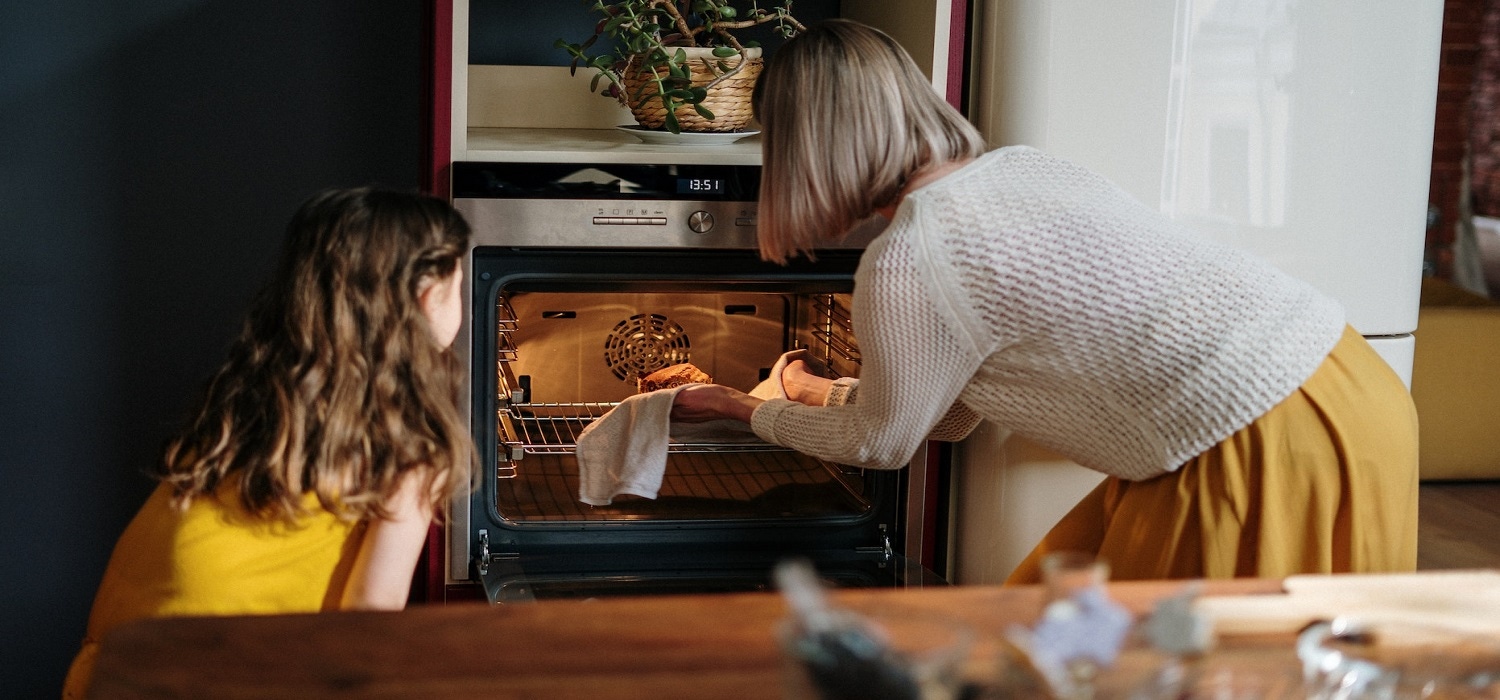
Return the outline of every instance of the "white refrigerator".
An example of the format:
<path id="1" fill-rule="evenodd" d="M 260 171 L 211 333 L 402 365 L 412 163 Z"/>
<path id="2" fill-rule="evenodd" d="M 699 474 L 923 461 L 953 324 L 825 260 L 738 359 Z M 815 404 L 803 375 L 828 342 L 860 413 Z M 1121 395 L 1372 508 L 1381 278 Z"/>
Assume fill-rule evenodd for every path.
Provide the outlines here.
<path id="1" fill-rule="evenodd" d="M 1203 236 L 1248 249 L 1342 301 L 1351 322 L 1409 384 L 1415 340 L 1444 2 L 1430 0 L 979 0 L 976 9 L 970 112 L 992 145 L 1027 144 L 1090 167 Z M 958 448 L 950 575 L 960 584 L 1000 582 L 1051 526 L 1103 477 L 986 423 Z"/>

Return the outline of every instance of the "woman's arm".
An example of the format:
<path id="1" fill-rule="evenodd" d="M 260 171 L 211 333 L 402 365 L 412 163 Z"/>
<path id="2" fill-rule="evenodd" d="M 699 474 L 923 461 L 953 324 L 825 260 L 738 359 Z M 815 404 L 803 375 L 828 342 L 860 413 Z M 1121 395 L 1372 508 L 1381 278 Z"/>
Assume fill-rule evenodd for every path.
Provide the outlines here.
<path id="1" fill-rule="evenodd" d="M 723 419 L 739 420 L 748 424 L 755 409 L 763 400 L 727 386 L 715 384 L 705 384 L 684 388 L 675 395 L 670 420 L 691 423 Z"/>
<path id="2" fill-rule="evenodd" d="M 835 406 L 857 403 L 858 379 L 846 379 L 838 382 L 812 373 L 806 363 L 799 360 L 786 365 L 781 379 L 789 399 L 810 406 Z M 973 410 L 961 402 L 954 402 L 947 413 L 929 433 L 928 439 L 952 442 L 962 440 L 977 426 L 981 419 Z"/>
<path id="3" fill-rule="evenodd" d="M 709 384 L 685 388 L 676 395 L 671 415 L 672 420 L 691 423 L 722 419 L 734 419 L 748 424 L 755 410 L 764 400 L 726 386 Z M 803 360 L 795 360 L 786 366 L 780 379 L 788 399 L 812 406 L 823 406 L 834 381 L 812 373 Z"/>
<path id="4" fill-rule="evenodd" d="M 405 607 L 416 564 L 426 540 L 433 514 L 431 498 L 424 491 L 425 473 L 420 469 L 407 473 L 387 507 L 391 515 L 390 519 L 375 519 L 368 522 L 345 589 L 341 607 L 347 609 L 401 610 Z"/>
<path id="5" fill-rule="evenodd" d="M 890 255 L 890 238 L 867 249 L 856 279 L 852 313 L 862 358 L 857 402 L 842 405 L 812 406 L 793 401 L 772 399 L 755 408 L 751 428 L 765 440 L 837 463 L 880 469 L 899 469 L 948 414 L 988 354 L 989 339 L 984 337 L 985 347 L 976 348 L 959 325 L 938 308 L 923 286 L 923 273 L 905 249 Z M 962 427 L 972 427 L 969 418 Z"/>

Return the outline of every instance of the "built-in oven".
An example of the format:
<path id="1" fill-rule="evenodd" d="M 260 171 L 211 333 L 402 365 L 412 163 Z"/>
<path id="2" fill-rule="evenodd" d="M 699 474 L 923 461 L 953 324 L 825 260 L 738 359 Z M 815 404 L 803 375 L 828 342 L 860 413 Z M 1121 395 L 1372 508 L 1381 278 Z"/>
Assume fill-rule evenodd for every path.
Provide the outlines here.
<path id="1" fill-rule="evenodd" d="M 760 261 L 755 243 L 759 166 L 568 163 L 456 163 L 453 201 L 475 230 L 465 278 L 470 311 L 456 345 L 468 368 L 467 411 L 473 427 L 479 473 L 472 492 L 454 502 L 447 520 L 448 583 L 478 582 L 490 600 L 764 589 L 774 562 L 789 557 L 809 558 L 831 584 L 845 586 L 902 586 L 941 583 L 930 571 L 935 499 L 926 448 L 914 458 L 915 468 L 889 471 L 857 469 L 755 441 L 673 440 L 658 498 L 619 497 L 604 507 L 579 501 L 579 466 L 574 450 L 581 430 L 637 390 L 640 375 L 688 361 L 721 383 L 747 391 L 765 379 L 782 353 L 805 347 L 832 376 L 859 376 L 860 354 L 849 313 L 854 270 L 872 228 L 860 229 L 841 245 L 785 266 Z"/>

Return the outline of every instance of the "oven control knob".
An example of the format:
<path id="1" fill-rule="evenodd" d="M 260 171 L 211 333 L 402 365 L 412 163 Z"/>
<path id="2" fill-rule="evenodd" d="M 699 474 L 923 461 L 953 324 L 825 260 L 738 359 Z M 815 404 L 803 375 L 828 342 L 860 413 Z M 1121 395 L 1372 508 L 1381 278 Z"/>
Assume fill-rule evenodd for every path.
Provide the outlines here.
<path id="1" fill-rule="evenodd" d="M 697 233 L 708 233 L 713 227 L 715 222 L 713 216 L 709 212 L 700 210 L 692 213 L 688 219 L 688 225 L 691 230 Z"/>

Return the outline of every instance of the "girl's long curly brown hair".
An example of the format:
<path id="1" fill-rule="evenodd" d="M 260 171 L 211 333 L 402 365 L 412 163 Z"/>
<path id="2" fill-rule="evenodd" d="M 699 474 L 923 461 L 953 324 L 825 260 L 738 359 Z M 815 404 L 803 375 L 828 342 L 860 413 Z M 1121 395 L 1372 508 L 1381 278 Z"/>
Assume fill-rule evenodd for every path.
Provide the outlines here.
<path id="1" fill-rule="evenodd" d="M 350 520 L 389 516 L 384 504 L 407 473 L 418 469 L 435 505 L 469 482 L 471 445 L 456 405 L 461 374 L 454 356 L 438 344 L 418 303 L 418 292 L 427 284 L 450 278 L 467 249 L 470 231 L 464 219 L 444 201 L 423 195 L 364 188 L 326 191 L 308 199 L 291 219 L 276 275 L 257 297 L 225 362 L 208 383 L 201 404 L 185 429 L 167 444 L 156 476 L 172 486 L 178 508 L 231 482 L 247 511 L 264 520 L 294 520 L 303 515 L 304 494 L 315 493 L 324 508 Z"/>

